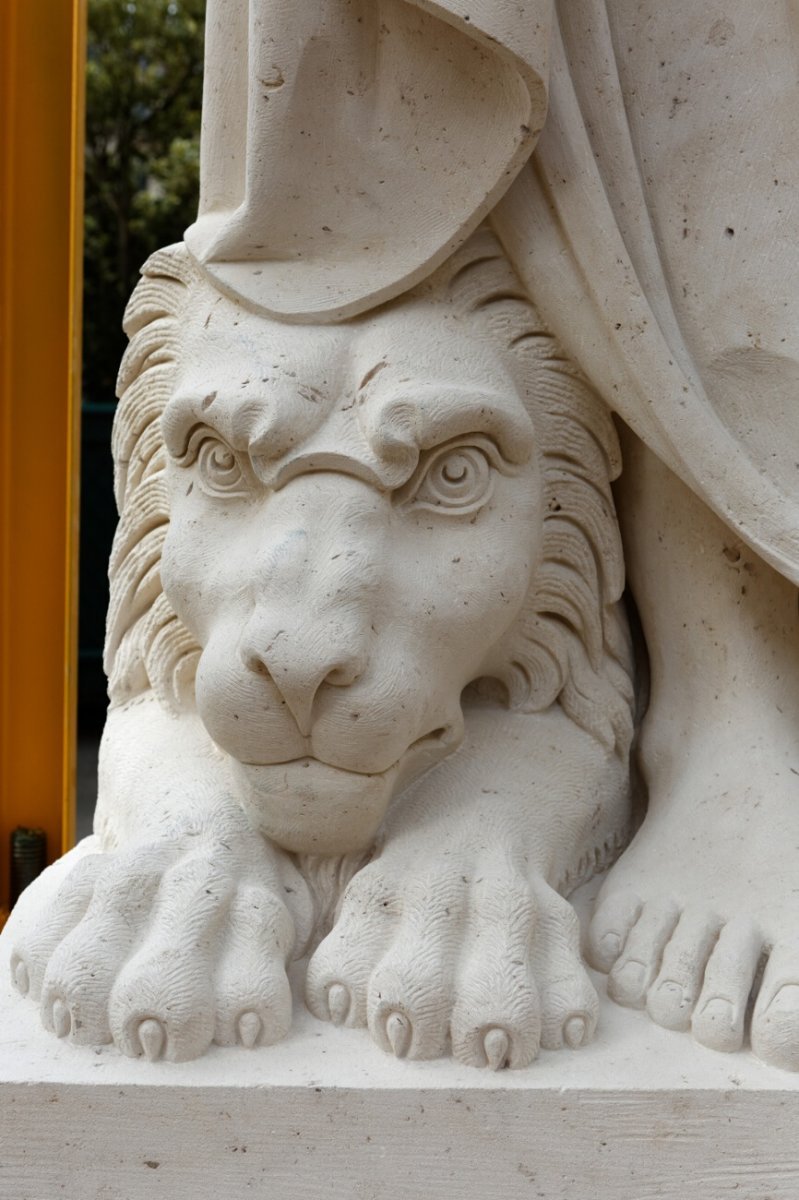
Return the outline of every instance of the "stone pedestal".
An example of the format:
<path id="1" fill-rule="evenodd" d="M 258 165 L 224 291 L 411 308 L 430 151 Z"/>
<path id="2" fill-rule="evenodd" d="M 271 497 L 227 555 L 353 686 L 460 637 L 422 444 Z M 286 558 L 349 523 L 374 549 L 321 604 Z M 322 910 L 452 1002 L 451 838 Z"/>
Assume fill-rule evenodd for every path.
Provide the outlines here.
<path id="1" fill-rule="evenodd" d="M 705 1050 L 687 1036 L 658 1029 L 645 1015 L 622 1010 L 604 1000 L 597 1040 L 578 1052 L 543 1053 L 530 1070 L 495 1074 L 471 1070 L 443 1060 L 420 1064 L 391 1060 L 363 1033 L 320 1024 L 298 1005 L 292 1034 L 278 1046 L 256 1051 L 212 1048 L 202 1059 L 181 1065 L 125 1059 L 112 1046 L 94 1050 L 61 1043 L 41 1029 L 35 1006 L 12 992 L 7 982 L 12 927 L 0 940 L 0 1200 L 138 1200 L 145 1197 L 200 1200 L 250 1196 L 273 1200 L 667 1200 L 794 1200 L 799 1193 L 799 1077 L 766 1067 L 747 1052 L 728 1056 Z"/>

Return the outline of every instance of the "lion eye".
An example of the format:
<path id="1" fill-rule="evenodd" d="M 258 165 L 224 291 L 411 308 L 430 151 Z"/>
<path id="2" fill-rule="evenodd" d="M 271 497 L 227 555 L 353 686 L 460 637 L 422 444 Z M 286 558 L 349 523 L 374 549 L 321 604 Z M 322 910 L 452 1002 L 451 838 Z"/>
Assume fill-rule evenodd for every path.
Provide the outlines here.
<path id="1" fill-rule="evenodd" d="M 227 444 L 217 437 L 206 435 L 196 449 L 196 460 L 201 482 L 205 490 L 211 494 L 228 496 L 245 494 L 246 482 L 243 470 L 236 454 Z"/>
<path id="2" fill-rule="evenodd" d="M 422 473 L 417 472 L 417 481 L 412 496 L 408 497 L 415 504 L 431 509 L 463 513 L 472 510 L 486 502 L 492 490 L 494 475 L 492 464 L 485 450 L 475 445 L 458 445 L 434 451 L 422 465 Z"/>

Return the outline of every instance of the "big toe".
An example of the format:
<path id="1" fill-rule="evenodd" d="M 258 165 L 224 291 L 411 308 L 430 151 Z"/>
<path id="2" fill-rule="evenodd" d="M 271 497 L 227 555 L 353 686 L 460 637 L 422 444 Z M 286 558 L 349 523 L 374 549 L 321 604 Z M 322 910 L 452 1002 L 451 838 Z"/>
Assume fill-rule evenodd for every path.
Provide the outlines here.
<path id="1" fill-rule="evenodd" d="M 766 1063 L 791 1071 L 799 1071 L 799 948 L 778 946 L 772 952 L 766 968 L 752 1019 L 751 1039 L 753 1052 Z"/>

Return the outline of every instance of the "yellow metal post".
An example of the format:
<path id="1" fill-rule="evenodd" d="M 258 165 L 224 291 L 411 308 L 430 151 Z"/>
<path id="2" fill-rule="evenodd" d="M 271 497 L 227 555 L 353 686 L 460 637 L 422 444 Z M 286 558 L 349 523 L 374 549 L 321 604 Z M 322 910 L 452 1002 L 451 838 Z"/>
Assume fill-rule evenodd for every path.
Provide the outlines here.
<path id="1" fill-rule="evenodd" d="M 74 815 L 77 607 L 77 552 L 82 252 L 82 205 L 86 0 L 0 0 L 0 585 L 0 912 L 8 903 L 10 833 L 16 825 L 38 826 L 46 830 L 50 861 L 73 843 Z"/>

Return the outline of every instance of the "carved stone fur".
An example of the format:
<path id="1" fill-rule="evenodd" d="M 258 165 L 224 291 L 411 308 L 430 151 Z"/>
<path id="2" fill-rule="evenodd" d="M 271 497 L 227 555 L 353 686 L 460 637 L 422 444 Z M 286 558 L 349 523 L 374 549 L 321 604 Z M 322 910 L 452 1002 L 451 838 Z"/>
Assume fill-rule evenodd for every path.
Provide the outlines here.
<path id="1" fill-rule="evenodd" d="M 535 426 L 542 463 L 545 495 L 543 552 L 523 612 L 497 657 L 493 670 L 513 708 L 536 713 L 557 702 L 578 725 L 625 756 L 632 737 L 631 653 L 625 617 L 619 603 L 624 585 L 623 556 L 610 486 L 622 467 L 610 413 L 541 322 L 491 232 L 483 228 L 416 293 L 446 296 L 457 316 L 508 349 L 508 360 Z M 109 569 L 111 591 L 105 657 L 111 701 L 118 704 L 151 687 L 163 705 L 176 710 L 193 704 L 193 680 L 201 650 L 169 604 L 160 583 L 159 562 L 170 516 L 164 475 L 167 456 L 159 422 L 171 393 L 180 349 L 181 315 L 200 272 L 181 244 L 158 251 L 147 262 L 127 308 L 124 327 L 131 340 L 118 376 L 119 403 L 114 428 L 115 489 L 120 518 Z"/>
<path id="2" fill-rule="evenodd" d="M 379 1045 L 392 1054 L 426 1059 L 447 1052 L 474 1066 L 526 1066 L 539 1050 L 590 1041 L 598 1016 L 598 997 L 581 961 L 577 920 L 564 895 L 618 853 L 629 830 L 628 754 L 633 730 L 632 659 L 621 597 L 625 579 L 610 483 L 621 468 L 614 427 L 604 406 L 543 326 L 489 229 L 481 229 L 435 275 L 399 300 L 351 321 L 308 327 L 265 318 L 219 292 L 180 245 L 153 255 L 128 307 L 114 450 L 120 522 L 113 550 L 106 655 L 112 701 L 102 747 L 96 831 L 100 853 L 79 862 L 34 929 L 18 939 L 13 968 L 17 986 L 39 1000 L 46 1027 L 79 1042 L 113 1041 L 125 1054 L 185 1060 L 216 1044 L 268 1045 L 286 1035 L 292 1018 L 287 960 L 309 954 L 305 1000 L 318 1019 L 368 1028 Z"/>

